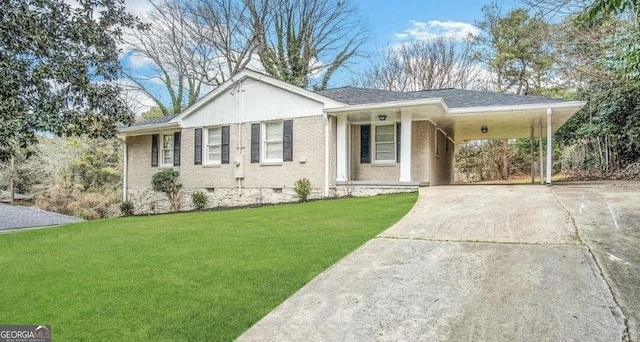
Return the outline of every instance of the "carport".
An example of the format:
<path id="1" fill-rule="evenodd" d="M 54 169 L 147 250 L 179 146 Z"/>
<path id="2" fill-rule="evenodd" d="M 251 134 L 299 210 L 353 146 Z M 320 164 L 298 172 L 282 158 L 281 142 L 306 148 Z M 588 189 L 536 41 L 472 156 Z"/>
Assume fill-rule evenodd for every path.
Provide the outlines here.
<path id="1" fill-rule="evenodd" d="M 447 89 L 412 92 L 395 92 L 371 89 L 347 87 L 319 92 L 324 96 L 348 104 L 342 107 L 325 109 L 325 114 L 336 119 L 336 185 L 352 182 L 371 183 L 389 185 L 442 185 L 452 183 L 454 163 L 453 150 L 455 145 L 474 140 L 527 138 L 540 140 L 537 159 L 533 151 L 531 155 L 532 183 L 534 178 L 536 159 L 539 160 L 541 183 L 551 184 L 553 133 L 585 105 L 585 101 L 571 101 L 542 97 L 517 95 L 455 89 Z M 391 143 L 397 144 L 394 152 L 388 147 Z M 546 139 L 546 152 L 542 150 L 542 141 Z M 330 149 L 330 140 L 328 136 L 326 149 Z"/>

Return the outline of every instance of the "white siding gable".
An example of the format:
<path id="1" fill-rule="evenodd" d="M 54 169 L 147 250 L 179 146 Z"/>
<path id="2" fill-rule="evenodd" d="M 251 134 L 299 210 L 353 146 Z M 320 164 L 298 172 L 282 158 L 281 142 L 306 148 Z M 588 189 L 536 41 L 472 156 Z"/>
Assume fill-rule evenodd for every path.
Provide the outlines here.
<path id="1" fill-rule="evenodd" d="M 250 78 L 245 78 L 242 84 L 242 92 L 236 87 L 231 87 L 186 117 L 182 121 L 182 128 L 200 127 L 247 122 L 252 122 L 322 115 L 324 104 L 275 86 Z"/>

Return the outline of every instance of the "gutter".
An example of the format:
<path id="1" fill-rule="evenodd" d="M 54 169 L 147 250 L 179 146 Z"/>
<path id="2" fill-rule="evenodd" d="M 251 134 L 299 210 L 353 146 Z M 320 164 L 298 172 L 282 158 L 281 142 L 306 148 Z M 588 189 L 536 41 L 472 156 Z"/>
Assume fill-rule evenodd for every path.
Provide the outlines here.
<path id="1" fill-rule="evenodd" d="M 557 102 L 534 104 L 516 105 L 481 107 L 472 107 L 450 108 L 445 103 L 442 98 L 425 99 L 368 104 L 351 105 L 335 108 L 327 108 L 323 111 L 328 114 L 338 114 L 377 110 L 381 110 L 402 107 L 413 107 L 429 105 L 439 105 L 445 115 L 458 115 L 487 113 L 504 112 L 525 111 L 530 110 L 541 110 L 546 112 L 547 108 L 558 109 L 578 109 L 586 105 L 586 101 L 573 101 Z"/>
<path id="2" fill-rule="evenodd" d="M 431 98 L 429 99 L 424 99 L 405 101 L 399 101 L 379 103 L 370 104 L 350 105 L 342 107 L 325 109 L 324 112 L 328 114 L 333 114 L 348 113 L 356 111 L 379 110 L 401 107 L 412 107 L 428 105 L 439 105 L 445 113 L 450 110 L 441 98 Z"/>
<path id="3" fill-rule="evenodd" d="M 475 114 L 484 113 L 507 112 L 533 110 L 541 110 L 545 111 L 550 108 L 555 109 L 578 109 L 586 105 L 586 101 L 568 101 L 566 102 L 532 104 L 520 105 L 500 106 L 484 107 L 477 107 L 455 108 L 449 110 L 447 114 L 454 115 Z"/>
<path id="4" fill-rule="evenodd" d="M 165 122 L 167 123 L 154 124 L 141 126 L 125 127 L 118 130 L 118 134 L 122 136 L 136 135 L 140 135 L 153 132 L 164 129 L 173 128 L 180 128 L 180 124 L 177 122 Z"/>

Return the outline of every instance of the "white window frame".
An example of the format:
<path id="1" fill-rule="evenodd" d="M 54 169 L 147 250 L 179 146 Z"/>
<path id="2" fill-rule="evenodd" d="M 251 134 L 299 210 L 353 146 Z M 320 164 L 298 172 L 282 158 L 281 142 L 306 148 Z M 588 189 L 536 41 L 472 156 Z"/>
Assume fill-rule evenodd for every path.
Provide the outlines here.
<path id="1" fill-rule="evenodd" d="M 204 128 L 205 137 L 203 146 L 204 164 L 213 165 L 218 165 L 222 163 L 222 126 L 215 126 L 211 127 Z M 209 160 L 209 147 L 220 147 L 220 159 L 216 160 Z M 217 142 L 213 142 L 209 141 L 209 130 L 219 130 L 219 134 L 220 140 Z"/>
<path id="2" fill-rule="evenodd" d="M 174 151 L 175 143 L 174 136 L 175 138 L 174 131 L 170 133 L 166 132 L 160 134 L 161 141 L 159 143 L 160 147 L 158 150 L 160 162 L 159 164 L 163 167 L 170 167 L 174 166 Z M 171 139 L 171 146 L 165 150 L 165 139 L 168 135 Z M 165 163 L 165 151 L 168 151 L 170 155 L 170 160 L 169 164 Z"/>
<path id="3" fill-rule="evenodd" d="M 372 162 L 376 164 L 392 164 L 397 163 L 397 123 L 377 123 L 372 125 L 373 130 L 372 134 L 372 145 L 371 149 L 372 157 Z M 393 126 L 393 158 L 391 159 L 377 160 L 377 151 L 378 143 L 376 139 L 377 135 L 376 134 L 376 129 L 381 126 Z M 391 142 L 380 142 L 380 144 L 391 144 Z"/>
<path id="4" fill-rule="evenodd" d="M 283 153 L 280 154 L 279 158 L 275 158 L 269 159 L 267 157 L 268 153 L 267 152 L 267 146 L 275 143 L 279 143 L 281 147 L 281 151 L 284 151 L 283 137 L 284 127 L 283 128 L 284 120 L 276 120 L 272 121 L 262 122 L 261 139 L 262 161 L 266 163 L 283 163 Z M 278 139 L 267 140 L 267 125 L 272 124 L 276 124 L 274 123 L 279 123 L 281 128 L 281 133 Z"/>

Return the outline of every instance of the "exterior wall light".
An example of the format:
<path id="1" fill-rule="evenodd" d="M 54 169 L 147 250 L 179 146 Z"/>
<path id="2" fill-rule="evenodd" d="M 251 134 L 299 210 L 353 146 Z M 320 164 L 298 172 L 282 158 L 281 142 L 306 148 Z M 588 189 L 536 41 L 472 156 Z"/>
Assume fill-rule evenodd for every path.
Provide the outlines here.
<path id="1" fill-rule="evenodd" d="M 383 114 L 379 115 L 378 114 L 378 119 L 381 121 L 385 121 L 387 119 L 387 115 Z"/>
<path id="2" fill-rule="evenodd" d="M 488 127 L 486 125 L 482 125 L 484 126 L 481 126 L 481 131 L 484 135 L 485 134 L 488 132 Z"/>

